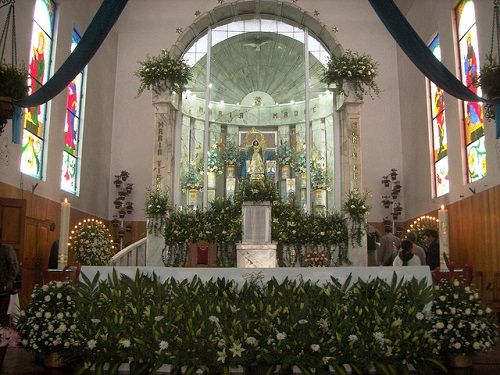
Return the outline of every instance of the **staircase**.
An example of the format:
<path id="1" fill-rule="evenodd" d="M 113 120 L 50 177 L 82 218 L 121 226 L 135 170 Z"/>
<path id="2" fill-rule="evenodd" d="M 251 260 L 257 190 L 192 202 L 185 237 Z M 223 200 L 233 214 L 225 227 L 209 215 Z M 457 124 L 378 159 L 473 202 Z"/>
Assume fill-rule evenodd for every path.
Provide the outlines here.
<path id="1" fill-rule="evenodd" d="M 112 257 L 111 262 L 111 266 L 146 266 L 146 261 L 147 239 L 146 237 L 128 246 L 117 253 Z"/>

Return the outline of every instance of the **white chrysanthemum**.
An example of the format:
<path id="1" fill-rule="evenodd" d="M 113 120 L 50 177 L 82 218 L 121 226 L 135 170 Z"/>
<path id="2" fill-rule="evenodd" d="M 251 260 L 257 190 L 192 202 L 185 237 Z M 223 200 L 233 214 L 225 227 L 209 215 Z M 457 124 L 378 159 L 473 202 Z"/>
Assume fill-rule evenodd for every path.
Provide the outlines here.
<path id="1" fill-rule="evenodd" d="M 416 319 L 419 320 L 423 320 L 424 318 L 424 314 L 420 312 L 419 311 L 416 315 Z"/>
<path id="2" fill-rule="evenodd" d="M 246 339 L 246 343 L 250 345 L 254 345 L 253 346 L 257 345 L 258 341 L 255 337 L 249 337 Z"/>
<path id="3" fill-rule="evenodd" d="M 354 343 L 354 342 L 358 341 L 358 337 L 356 335 L 352 334 L 348 336 L 348 340 L 350 343 Z"/>
<path id="4" fill-rule="evenodd" d="M 320 350 L 320 345 L 316 344 L 311 344 L 310 347 L 312 351 L 317 352 Z"/>
<path id="5" fill-rule="evenodd" d="M 372 334 L 374 335 L 373 336 L 377 341 L 382 342 L 383 342 L 384 338 L 384 334 L 381 332 L 376 332 Z"/>
<path id="6" fill-rule="evenodd" d="M 169 345 L 167 341 L 161 340 L 163 341 L 160 341 L 159 345 L 159 349 L 161 350 L 165 350 L 167 349 Z"/>
<path id="7" fill-rule="evenodd" d="M 128 348 L 132 345 L 131 344 L 130 340 L 126 339 L 120 339 L 119 342 L 124 348 Z"/>
<path id="8" fill-rule="evenodd" d="M 282 341 L 280 340 L 285 340 L 287 337 L 286 333 L 282 332 L 278 332 L 276 335 L 277 340 Z"/>
<path id="9" fill-rule="evenodd" d="M 435 326 L 437 329 L 440 329 L 444 328 L 444 324 L 441 322 L 437 322 Z"/>
<path id="10" fill-rule="evenodd" d="M 480 343 L 476 341 L 476 342 L 473 343 L 473 349 L 475 350 L 479 350 L 481 346 L 480 347 Z"/>
<path id="11" fill-rule="evenodd" d="M 155 316 L 154 319 L 157 323 L 158 322 L 162 320 L 163 318 L 164 320 L 164 316 L 160 315 L 159 316 Z"/>

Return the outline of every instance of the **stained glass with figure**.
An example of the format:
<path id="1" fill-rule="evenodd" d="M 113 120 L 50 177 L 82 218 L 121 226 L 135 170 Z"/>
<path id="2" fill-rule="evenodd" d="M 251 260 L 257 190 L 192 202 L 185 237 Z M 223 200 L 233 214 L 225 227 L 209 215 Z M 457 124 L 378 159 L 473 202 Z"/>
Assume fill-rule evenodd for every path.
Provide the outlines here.
<path id="1" fill-rule="evenodd" d="M 459 44 L 459 49 L 461 73 L 461 80 L 470 90 L 479 96 L 482 95 L 481 88 L 475 84 L 480 70 L 479 52 L 474 4 L 472 0 L 462 0 L 456 8 L 456 15 Z M 478 102 L 468 102 L 463 102 L 465 135 L 465 140 L 468 162 L 468 179 L 470 183 L 486 176 L 486 151 L 484 147 L 484 118 L 483 105 Z M 471 164 L 476 165 L 480 165 L 483 167 L 471 170 Z M 482 160 L 475 160 L 478 156 Z M 472 158 L 475 163 L 470 163 Z"/>
<path id="2" fill-rule="evenodd" d="M 445 104 L 443 95 L 444 93 L 442 89 L 434 84 L 432 81 L 428 81 L 430 92 L 431 121 L 433 140 L 433 160 L 435 196 L 440 196 L 449 192 L 448 163 L 448 158 L 447 151 L 448 151 L 445 115 Z M 437 59 L 441 60 L 440 38 L 438 34 L 430 43 L 429 48 Z"/>
<path id="3" fill-rule="evenodd" d="M 81 139 L 81 108 L 84 89 L 84 80 L 85 70 L 79 74 L 69 83 L 67 88 L 66 111 L 66 115 L 64 129 L 64 148 L 62 162 L 61 189 L 73 194 L 77 194 L 78 188 L 79 161 L 80 159 L 79 150 Z M 81 38 L 77 30 L 73 28 L 72 35 L 71 53 L 75 49 Z"/>
<path id="4" fill-rule="evenodd" d="M 28 94 L 32 94 L 45 84 L 49 77 L 51 61 L 54 27 L 55 3 L 51 0 L 36 0 L 34 12 L 28 73 L 29 71 L 28 82 L 29 89 Z M 21 169 L 22 172 L 41 179 L 42 175 L 44 158 L 44 141 L 46 137 L 47 127 L 47 104 L 42 104 L 38 106 L 27 108 L 24 114 L 23 147 L 22 146 Z M 35 142 L 37 145 L 37 163 L 32 163 L 34 155 L 31 151 Z"/>

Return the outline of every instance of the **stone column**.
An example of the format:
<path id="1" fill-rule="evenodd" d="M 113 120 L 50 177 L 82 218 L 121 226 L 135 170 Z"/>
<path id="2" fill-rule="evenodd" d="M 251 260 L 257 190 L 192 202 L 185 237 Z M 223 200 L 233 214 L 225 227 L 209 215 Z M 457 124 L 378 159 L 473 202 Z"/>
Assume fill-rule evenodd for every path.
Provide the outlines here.
<path id="1" fill-rule="evenodd" d="M 362 101 L 356 99 L 352 94 L 352 90 L 347 88 L 346 92 L 351 92 L 351 95 L 344 98 L 344 101 L 336 101 L 343 104 L 339 107 L 341 122 L 341 141 L 342 153 L 341 157 L 342 173 L 342 194 L 341 201 L 344 202 L 346 194 L 351 190 L 356 189 L 362 192 L 361 154 L 360 131 Z M 348 256 L 353 266 L 367 266 L 366 234 L 362 240 L 362 245 L 359 247 L 353 247 L 350 240 Z"/>
<path id="2" fill-rule="evenodd" d="M 174 139 L 175 121 L 178 108 L 177 105 L 177 94 L 166 93 L 161 95 L 153 95 L 152 101 L 155 112 L 155 133 L 153 163 L 153 168 L 152 189 L 159 189 L 168 193 L 171 201 L 174 184 L 173 178 L 174 174 Z M 161 253 L 164 247 L 165 243 L 162 235 L 147 234 L 147 247 L 146 266 L 164 266 L 161 257 Z"/>

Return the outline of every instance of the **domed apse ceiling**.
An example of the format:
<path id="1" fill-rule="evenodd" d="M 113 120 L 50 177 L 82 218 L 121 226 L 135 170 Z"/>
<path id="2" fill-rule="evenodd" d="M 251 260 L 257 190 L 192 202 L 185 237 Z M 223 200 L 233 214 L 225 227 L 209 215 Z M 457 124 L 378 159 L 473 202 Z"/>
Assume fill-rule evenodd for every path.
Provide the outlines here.
<path id="1" fill-rule="evenodd" d="M 295 39 L 275 33 L 265 32 L 249 32 L 229 38 L 212 47 L 211 78 L 211 101 L 222 101 L 233 104 L 240 103 L 247 94 L 256 91 L 266 92 L 278 103 L 287 103 L 291 101 L 303 101 L 305 76 L 304 67 L 304 45 Z M 195 89 L 204 87 L 206 83 L 206 55 L 193 66 L 193 76 L 189 86 Z M 310 52 L 309 57 L 311 86 L 321 85 L 320 81 L 323 65 Z"/>

